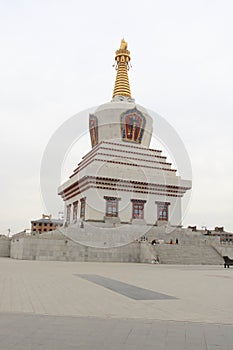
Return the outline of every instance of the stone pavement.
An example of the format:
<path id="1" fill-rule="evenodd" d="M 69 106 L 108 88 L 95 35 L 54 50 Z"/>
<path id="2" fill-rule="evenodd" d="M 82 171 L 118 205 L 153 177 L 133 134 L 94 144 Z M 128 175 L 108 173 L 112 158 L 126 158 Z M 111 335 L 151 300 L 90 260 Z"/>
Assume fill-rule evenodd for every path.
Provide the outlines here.
<path id="1" fill-rule="evenodd" d="M 53 262 L 12 260 L 0 257 L 0 350 L 7 350 L 81 349 L 108 350 L 125 349 L 188 350 L 233 350 L 233 268 L 225 269 L 221 266 L 182 266 L 108 263 Z M 161 296 L 145 300 L 144 295 L 151 295 Z M 135 292 L 140 293 L 140 299 L 134 299 Z M 172 298 L 161 297 L 164 295 Z"/>
<path id="2" fill-rule="evenodd" d="M 212 324 L 168 321 L 129 319 L 120 319 L 84 317 L 50 316 L 11 314 L 2 314 L 0 320 L 0 350 L 73 350 L 77 349 L 88 350 L 155 350 L 229 350 L 233 348 L 232 341 L 232 325 L 218 325 Z"/>

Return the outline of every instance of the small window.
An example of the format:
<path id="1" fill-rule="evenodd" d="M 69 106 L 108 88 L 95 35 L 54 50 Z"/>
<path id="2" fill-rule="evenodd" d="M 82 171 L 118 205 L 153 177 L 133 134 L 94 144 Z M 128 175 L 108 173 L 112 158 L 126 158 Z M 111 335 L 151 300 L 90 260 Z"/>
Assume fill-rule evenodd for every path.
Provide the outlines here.
<path id="1" fill-rule="evenodd" d="M 73 221 L 77 221 L 77 217 L 78 205 L 78 201 L 77 201 L 73 203 Z"/>
<path id="2" fill-rule="evenodd" d="M 118 198 L 114 197 L 104 197 L 106 201 L 106 217 L 118 217 Z"/>
<path id="3" fill-rule="evenodd" d="M 122 139 L 127 141 L 131 141 L 139 143 L 141 143 L 142 137 L 144 132 L 145 124 L 146 121 L 144 115 L 139 111 L 135 108 L 124 112 L 121 116 L 121 125 Z"/>
<path id="4" fill-rule="evenodd" d="M 69 226 L 70 223 L 70 219 L 71 209 L 71 205 L 67 205 L 67 206 L 66 221 Z"/>
<path id="5" fill-rule="evenodd" d="M 169 215 L 168 210 L 168 206 L 171 204 L 167 202 L 156 202 L 157 206 L 157 216 L 158 220 L 164 221 L 168 221 Z"/>
<path id="6" fill-rule="evenodd" d="M 80 201 L 81 204 L 80 209 L 80 217 L 81 219 L 85 219 L 85 210 L 86 202 L 86 198 L 82 198 Z"/>
<path id="7" fill-rule="evenodd" d="M 144 200 L 133 200 L 132 198 L 131 202 L 132 200 L 132 218 L 135 219 L 144 219 L 144 205 L 146 201 Z"/>

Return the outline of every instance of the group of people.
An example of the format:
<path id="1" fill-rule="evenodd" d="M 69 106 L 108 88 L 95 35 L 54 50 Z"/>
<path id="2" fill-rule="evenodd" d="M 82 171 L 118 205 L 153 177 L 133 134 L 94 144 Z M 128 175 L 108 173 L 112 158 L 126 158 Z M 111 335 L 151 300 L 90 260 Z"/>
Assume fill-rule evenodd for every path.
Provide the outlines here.
<path id="1" fill-rule="evenodd" d="M 153 239 L 155 240 L 152 240 L 151 244 L 154 245 L 164 243 L 164 240 L 159 240 Z M 170 239 L 169 244 L 176 244 L 180 243 L 179 242 L 177 237 L 174 243 L 173 243 L 173 239 Z"/>

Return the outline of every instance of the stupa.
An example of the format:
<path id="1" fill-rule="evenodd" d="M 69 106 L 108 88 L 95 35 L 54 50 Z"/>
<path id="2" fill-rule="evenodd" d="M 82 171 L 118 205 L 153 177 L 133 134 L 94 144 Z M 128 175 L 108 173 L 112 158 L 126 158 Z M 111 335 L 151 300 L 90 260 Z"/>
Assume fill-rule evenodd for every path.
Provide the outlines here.
<path id="1" fill-rule="evenodd" d="M 180 226 L 182 218 L 181 201 L 183 196 L 191 187 L 191 181 L 182 179 L 160 150 L 149 148 L 153 131 L 153 120 L 145 108 L 135 102 L 131 95 L 128 73 L 130 66 L 130 53 L 126 41 L 122 39 L 120 47 L 116 52 L 115 58 L 116 78 L 112 100 L 98 107 L 89 117 L 89 129 L 92 148 L 87 154 L 83 156 L 82 160 L 66 182 L 59 187 L 58 192 L 63 198 L 65 207 L 64 226 L 68 230 L 71 226 L 73 231 L 89 223 L 89 227 L 114 229 L 121 228 L 120 234 L 124 235 L 125 229 L 131 224 L 135 232 L 140 232 L 140 226 L 147 227 L 163 225 Z"/>

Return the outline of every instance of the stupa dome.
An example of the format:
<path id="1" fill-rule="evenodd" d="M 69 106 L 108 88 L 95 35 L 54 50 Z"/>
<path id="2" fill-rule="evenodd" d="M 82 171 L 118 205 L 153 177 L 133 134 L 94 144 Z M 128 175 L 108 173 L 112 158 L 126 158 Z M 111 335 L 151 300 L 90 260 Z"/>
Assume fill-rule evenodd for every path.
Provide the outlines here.
<path id="1" fill-rule="evenodd" d="M 120 49 L 116 51 L 116 68 L 117 72 L 112 101 L 99 106 L 92 115 L 91 113 L 89 119 L 90 138 L 91 136 L 92 147 L 103 141 L 126 142 L 130 142 L 147 148 L 149 147 L 153 130 L 153 121 L 145 108 L 135 103 L 135 100 L 131 96 L 130 87 L 128 77 L 128 73 L 130 57 L 130 53 L 127 49 L 127 44 L 123 39 L 121 43 Z"/>

